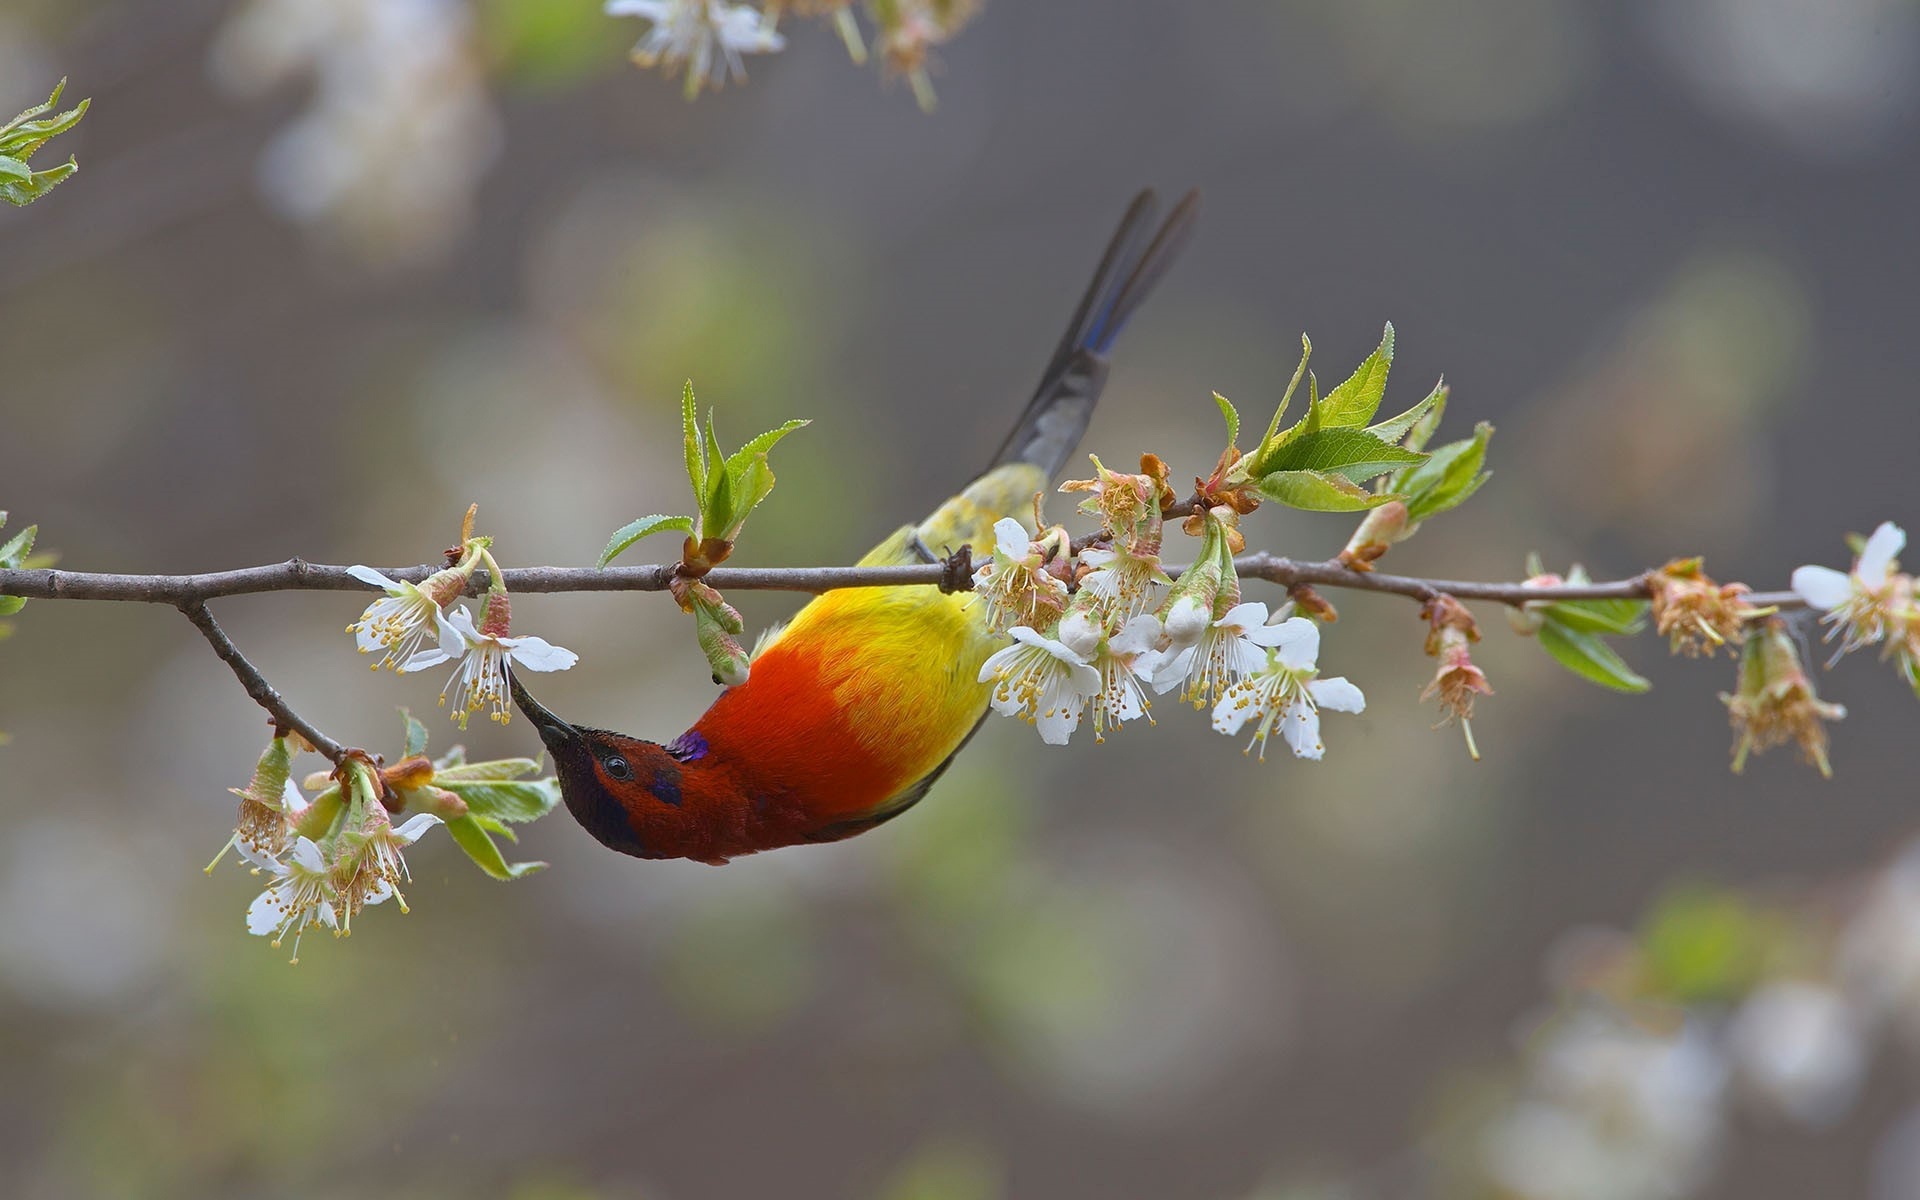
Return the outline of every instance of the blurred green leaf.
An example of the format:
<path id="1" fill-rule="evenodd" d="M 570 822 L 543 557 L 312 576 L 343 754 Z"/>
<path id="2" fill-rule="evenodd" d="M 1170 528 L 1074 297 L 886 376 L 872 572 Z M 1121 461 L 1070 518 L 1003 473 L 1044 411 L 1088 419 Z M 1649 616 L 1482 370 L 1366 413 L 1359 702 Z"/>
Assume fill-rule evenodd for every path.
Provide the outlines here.
<path id="1" fill-rule="evenodd" d="M 475 816 L 470 815 L 445 821 L 450 834 L 463 851 L 484 871 L 493 878 L 501 880 L 515 880 L 543 869 L 549 864 L 542 862 L 527 862 L 508 864 L 486 829 Z"/>
<path id="2" fill-rule="evenodd" d="M 0 596 L 0 617 L 10 616 L 20 611 L 24 606 L 26 598 L 14 596 Z"/>
<path id="3" fill-rule="evenodd" d="M 1347 380 L 1335 388 L 1316 404 L 1321 425 L 1328 428 L 1365 426 L 1373 418 L 1381 403 L 1394 353 L 1394 327 L 1387 323 L 1378 347 Z"/>
<path id="4" fill-rule="evenodd" d="M 1577 675 L 1600 686 L 1627 693 L 1642 693 L 1650 689 L 1650 683 L 1629 668 L 1622 658 L 1596 634 L 1577 631 L 1549 619 L 1538 632 L 1539 643 L 1556 661 Z"/>
<path id="5" fill-rule="evenodd" d="M 1301 510 L 1331 512 L 1347 512 L 1365 510 L 1401 497 L 1394 494 L 1373 494 L 1343 476 L 1306 470 L 1272 472 L 1260 479 L 1256 488 L 1265 497 Z"/>
<path id="6" fill-rule="evenodd" d="M 626 59 L 620 50 L 633 39 L 625 29 L 605 20 L 599 5 L 554 3 L 550 0 L 483 0 L 476 6 L 480 35 L 492 61 L 499 63 L 514 82 L 549 87 L 575 83 L 619 69 Z"/>
<path id="7" fill-rule="evenodd" d="M 1676 889 L 1663 896 L 1644 921 L 1640 941 L 1651 991 L 1665 999 L 1685 1003 L 1731 1001 L 1748 992 L 1764 974 L 1771 959 L 1792 940 L 1792 930 L 1782 915 L 1757 905 L 1738 891 L 1694 884 Z"/>
<path id="8" fill-rule="evenodd" d="M 920 1147 L 889 1176 L 878 1192 L 878 1200 L 996 1200 L 1004 1194 L 1000 1166 L 984 1147 L 942 1140 Z"/>
<path id="9" fill-rule="evenodd" d="M 604 567 L 616 557 L 638 541 L 653 534 L 671 529 L 680 531 L 684 535 L 691 536 L 694 529 L 694 518 L 683 516 L 650 515 L 636 520 L 616 531 L 601 554 L 598 565 Z"/>

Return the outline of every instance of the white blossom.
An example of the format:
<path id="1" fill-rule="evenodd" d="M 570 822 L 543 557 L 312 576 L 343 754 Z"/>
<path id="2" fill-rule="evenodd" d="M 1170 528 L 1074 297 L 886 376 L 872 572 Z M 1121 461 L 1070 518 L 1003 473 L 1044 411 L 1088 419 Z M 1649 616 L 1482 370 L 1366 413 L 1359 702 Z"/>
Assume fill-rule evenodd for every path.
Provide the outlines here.
<path id="1" fill-rule="evenodd" d="M 745 79 L 742 55 L 778 52 L 786 43 L 760 10 L 748 4 L 729 3 L 724 0 L 608 0 L 603 10 L 609 16 L 639 16 L 652 26 L 631 53 L 633 62 L 648 69 L 663 63 L 669 76 L 683 67 L 688 71 L 686 93 L 690 99 L 711 82 L 716 89 L 729 79 L 737 82 Z"/>
<path id="2" fill-rule="evenodd" d="M 1083 656 L 1057 640 L 1045 637 L 1025 626 L 1015 626 L 1010 632 L 1016 643 L 997 652 L 985 661 L 978 676 L 980 682 L 993 684 L 990 703 L 994 710 L 1035 724 L 1046 744 L 1065 745 L 1079 722 L 1088 699 L 1103 692 L 1102 676 Z"/>
<path id="3" fill-rule="evenodd" d="M 1258 747 L 1262 761 L 1267 741 L 1277 723 L 1284 739 L 1297 757 L 1319 760 L 1325 752 L 1319 736 L 1319 709 L 1356 713 L 1364 711 L 1365 699 L 1359 688 L 1343 677 L 1319 680 L 1316 664 L 1320 639 L 1318 625 L 1303 617 L 1293 617 L 1279 626 L 1262 666 L 1226 689 L 1213 709 L 1212 724 L 1217 731 L 1232 737 L 1250 720 L 1258 720 L 1248 751 Z"/>
<path id="4" fill-rule="evenodd" d="M 1200 707 L 1224 694 L 1226 690 L 1267 664 L 1267 650 L 1294 636 L 1285 624 L 1268 624 L 1269 610 L 1262 601 L 1236 604 L 1219 619 L 1201 624 L 1197 634 L 1155 671 L 1154 692 L 1163 694 L 1181 687 L 1180 699 Z M 1171 635 L 1175 624 L 1172 611 L 1166 624 Z"/>
<path id="5" fill-rule="evenodd" d="M 578 654 L 534 636 L 510 636 L 490 634 L 477 629 L 469 611 L 463 606 L 456 608 L 446 620 L 450 638 L 444 635 L 439 648 L 421 651 L 406 662 L 400 670 L 411 672 L 457 659 L 459 664 L 439 698 L 444 707 L 450 694 L 454 695 L 453 718 L 464 729 L 471 714 L 490 707 L 490 719 L 504 725 L 510 720 L 511 710 L 508 696 L 507 671 L 509 662 L 519 668 L 539 672 L 567 670 L 578 662 Z"/>
<path id="6" fill-rule="evenodd" d="M 1800 566 L 1791 576 L 1792 589 L 1812 607 L 1824 613 L 1823 622 L 1830 625 L 1827 640 L 1841 639 L 1836 658 L 1861 647 L 1881 642 L 1907 618 L 1912 598 L 1895 573 L 1896 557 L 1905 546 L 1905 531 L 1890 522 L 1884 522 L 1870 535 L 1850 574 L 1819 565 Z"/>

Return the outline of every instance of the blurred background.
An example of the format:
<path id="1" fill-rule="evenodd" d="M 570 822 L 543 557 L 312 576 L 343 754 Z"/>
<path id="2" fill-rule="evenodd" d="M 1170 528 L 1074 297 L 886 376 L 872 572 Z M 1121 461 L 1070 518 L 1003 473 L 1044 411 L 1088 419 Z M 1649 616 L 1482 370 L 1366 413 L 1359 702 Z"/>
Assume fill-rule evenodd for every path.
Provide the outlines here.
<path id="1" fill-rule="evenodd" d="M 1206 191 L 1201 236 L 1127 336 L 1088 447 L 1119 463 L 1150 448 L 1193 475 L 1219 450 L 1215 388 L 1263 424 L 1309 331 L 1321 376 L 1339 378 L 1397 324 L 1392 412 L 1447 376 L 1452 429 L 1496 422 L 1489 487 L 1391 556 L 1403 572 L 1514 579 L 1527 549 L 1611 577 L 1703 550 L 1715 575 L 1777 588 L 1800 562 L 1846 563 L 1842 533 L 1912 520 L 1914 198 L 1920 194 L 1920 7 L 1909 0 L 1253 0 L 1200 5 L 996 0 L 936 57 L 934 114 L 809 24 L 739 85 L 697 101 L 626 59 L 643 28 L 581 0 L 13 0 L 0 10 L 0 109 L 37 103 L 62 74 L 94 110 L 53 148 L 83 166 L 53 197 L 0 217 L 0 501 L 71 569 L 188 572 L 287 558 L 403 564 L 435 557 L 471 500 L 510 564 L 583 564 L 632 516 L 682 510 L 676 396 L 690 376 L 728 442 L 802 415 L 740 562 L 840 564 L 947 495 L 986 459 L 1028 392 L 1117 216 L 1138 186 Z M 203 877 L 263 738 L 260 715 L 178 614 L 153 606 L 29 603 L 0 657 L 0 1192 L 10 1197 L 1007 1198 L 1920 1197 L 1920 866 L 1897 858 L 1912 829 L 1914 700 L 1889 671 L 1851 660 L 1822 687 L 1852 713 L 1835 731 L 1832 783 L 1781 750 L 1729 775 L 1722 661 L 1671 660 L 1651 636 L 1627 648 L 1655 691 L 1619 698 L 1565 675 L 1487 609 L 1478 765 L 1417 695 L 1432 669 L 1410 604 L 1345 596 L 1321 662 L 1366 687 L 1368 713 L 1328 719 L 1326 762 L 1252 761 L 1172 703 L 1158 725 L 1056 753 L 1015 722 L 992 721 L 924 806 L 859 840 L 710 867 L 617 858 L 561 816 L 528 829 L 518 852 L 552 869 L 496 885 L 431 835 L 413 852 L 412 916 L 380 911 L 349 943 L 311 938 L 297 968 L 241 927 L 257 883 L 231 864 Z M 515 615 L 584 659 L 541 691 L 555 709 L 621 728 L 676 734 L 712 699 L 686 620 L 658 595 L 529 597 Z M 215 613 L 302 712 L 346 742 L 397 749 L 402 705 L 433 713 L 439 678 L 370 676 L 341 632 L 361 603 L 336 593 L 221 601 Z M 1303 557 L 1336 552 L 1350 519 L 1261 512 L 1252 544 Z M 463 739 L 482 758 L 535 749 L 519 721 Z M 758 594 L 741 606 L 762 625 L 799 600 Z"/>

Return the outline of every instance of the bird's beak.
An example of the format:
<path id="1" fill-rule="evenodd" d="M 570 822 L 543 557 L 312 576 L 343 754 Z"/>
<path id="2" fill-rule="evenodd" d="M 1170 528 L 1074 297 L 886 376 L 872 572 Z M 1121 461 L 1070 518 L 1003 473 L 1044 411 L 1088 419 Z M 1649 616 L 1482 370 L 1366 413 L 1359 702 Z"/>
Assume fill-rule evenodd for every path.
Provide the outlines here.
<path id="1" fill-rule="evenodd" d="M 557 758 L 565 747 L 575 744 L 579 741 L 579 734 L 571 725 L 554 715 L 530 695 L 521 684 L 516 675 L 509 670 L 509 684 L 514 703 L 535 727 L 548 750 Z"/>

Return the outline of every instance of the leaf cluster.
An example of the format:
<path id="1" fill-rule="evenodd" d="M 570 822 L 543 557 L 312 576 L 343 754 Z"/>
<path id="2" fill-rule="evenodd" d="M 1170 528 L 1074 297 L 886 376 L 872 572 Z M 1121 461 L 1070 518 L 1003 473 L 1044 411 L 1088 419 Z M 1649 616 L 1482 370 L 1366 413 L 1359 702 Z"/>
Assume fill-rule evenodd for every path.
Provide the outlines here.
<path id="1" fill-rule="evenodd" d="M 0 569 L 40 568 L 51 565 L 55 560 L 55 555 L 47 553 L 34 554 L 33 550 L 38 526 L 30 524 L 12 537 L 0 543 Z M 0 617 L 10 616 L 20 611 L 27 601 L 24 597 L 0 596 Z M 0 638 L 4 638 L 12 632 L 12 624 L 0 620 Z M 0 509 L 0 529 L 4 529 L 9 513 Z"/>
<path id="2" fill-rule="evenodd" d="M 682 401 L 684 458 L 696 508 L 696 516 L 651 515 L 631 522 L 615 532 L 598 561 L 604 567 L 636 542 L 655 533 L 676 529 L 686 537 L 683 560 L 697 574 L 725 560 L 751 512 L 768 497 L 776 480 L 768 464 L 768 451 L 787 435 L 811 422 L 797 418 L 754 438 L 730 455 L 722 455 L 710 410 L 703 430 L 692 386 L 689 380 L 684 387 Z"/>
<path id="3" fill-rule="evenodd" d="M 51 116 L 67 83 L 63 77 L 46 102 L 28 109 L 0 127 L 0 196 L 15 206 L 24 206 L 39 198 L 78 170 L 77 161 L 70 156 L 67 161 L 41 170 L 34 169 L 28 161 L 48 140 L 74 127 L 86 113 L 91 100 L 83 100 L 71 109 Z"/>
<path id="4" fill-rule="evenodd" d="M 1525 606 L 1529 615 L 1541 622 L 1536 633 L 1543 649 L 1560 664 L 1578 676 L 1600 686 L 1630 694 L 1642 693 L 1650 689 L 1650 682 L 1630 668 L 1614 648 L 1603 639 L 1635 635 L 1645 627 L 1647 602 L 1627 599 L 1534 602 Z M 1592 582 L 1584 568 L 1576 564 L 1569 570 L 1566 583 L 1579 587 Z M 1539 557 L 1530 555 L 1527 565 L 1530 577 L 1542 574 Z"/>
<path id="5" fill-rule="evenodd" d="M 1303 336 L 1301 360 L 1261 440 L 1234 463 L 1223 483 L 1253 488 L 1261 497 L 1307 511 L 1348 512 L 1367 510 L 1397 500 L 1407 504 L 1411 524 L 1460 504 L 1488 478 L 1483 466 L 1491 425 L 1477 426 L 1475 436 L 1428 452 L 1425 446 L 1437 428 L 1449 392 L 1439 383 L 1421 401 L 1395 416 L 1377 422 L 1395 352 L 1395 333 L 1388 323 L 1376 349 L 1343 382 L 1322 396 L 1308 367 L 1312 346 Z M 1289 427 L 1281 425 L 1303 376 L 1310 392 L 1305 413 Z M 1227 422 L 1230 444 L 1237 442 L 1241 421 L 1229 400 L 1214 396 Z"/>

